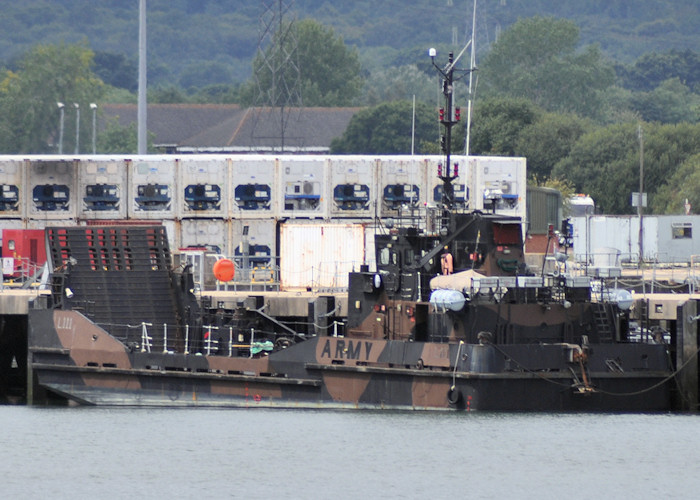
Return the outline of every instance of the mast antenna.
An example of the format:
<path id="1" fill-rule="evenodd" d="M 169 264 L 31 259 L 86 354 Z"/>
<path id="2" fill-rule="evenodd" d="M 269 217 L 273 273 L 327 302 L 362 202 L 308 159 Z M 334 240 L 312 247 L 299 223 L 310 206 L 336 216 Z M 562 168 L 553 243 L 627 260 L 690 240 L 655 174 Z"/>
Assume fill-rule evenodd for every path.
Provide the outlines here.
<path id="1" fill-rule="evenodd" d="M 470 151 L 470 135 L 472 111 L 473 95 L 472 91 L 473 89 L 473 81 L 474 71 L 476 71 L 475 52 L 475 40 L 476 18 L 476 7 L 477 1 L 474 0 L 473 6 L 472 25 L 471 47 L 470 60 L 470 68 L 468 88 L 467 114 L 467 118 L 465 140 L 465 155 L 469 157 Z"/>
<path id="2" fill-rule="evenodd" d="M 441 68 L 435 61 L 437 54 L 436 49 L 430 48 L 428 53 L 434 66 L 442 78 L 442 92 L 444 96 L 444 107 L 439 107 L 439 122 L 443 125 L 444 133 L 440 138 L 441 149 L 445 157 L 445 165 L 438 165 L 438 177 L 443 181 L 443 194 L 442 198 L 443 216 L 443 229 L 450 222 L 450 214 L 455 204 L 453 182 L 458 176 L 458 167 L 456 163 L 452 168 L 451 161 L 451 155 L 452 127 L 461 121 L 461 111 L 459 107 L 454 105 L 454 84 L 472 69 L 456 69 L 455 66 L 466 50 L 472 44 L 470 39 L 455 59 L 453 52 L 449 52 L 447 64 Z"/>

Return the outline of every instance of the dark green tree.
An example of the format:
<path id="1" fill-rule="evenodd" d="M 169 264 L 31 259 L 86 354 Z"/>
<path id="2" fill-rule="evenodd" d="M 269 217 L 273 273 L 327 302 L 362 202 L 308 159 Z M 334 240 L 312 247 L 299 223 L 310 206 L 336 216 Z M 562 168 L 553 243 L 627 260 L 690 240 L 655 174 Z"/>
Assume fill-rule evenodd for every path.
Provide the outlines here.
<path id="1" fill-rule="evenodd" d="M 365 90 L 362 100 L 365 105 L 376 105 L 382 102 L 393 100 L 410 99 L 414 94 L 418 101 L 428 102 L 435 99 L 437 84 L 435 72 L 430 76 L 422 71 L 415 65 L 403 65 L 405 66 L 385 68 L 374 72 L 365 80 Z"/>
<path id="2" fill-rule="evenodd" d="M 353 116 L 346 130 L 342 136 L 333 140 L 331 144 L 331 153 L 336 154 L 411 154 L 412 124 L 412 101 L 403 100 L 384 103 L 370 108 L 363 109 Z M 428 105 L 418 102 L 416 106 L 415 147 L 415 153 L 437 153 L 438 121 L 436 111 Z"/>
<path id="3" fill-rule="evenodd" d="M 551 171 L 557 163 L 569 155 L 573 146 L 586 131 L 591 128 L 591 124 L 584 119 L 572 114 L 563 114 L 545 113 L 533 123 L 524 127 L 518 135 L 515 148 L 515 155 L 527 158 L 527 164 L 528 176 L 539 181 L 543 181 L 551 177 Z"/>
<path id="4" fill-rule="evenodd" d="M 230 67 L 225 64 L 214 61 L 205 61 L 200 63 L 191 65 L 186 68 L 179 79 L 179 86 L 185 89 L 196 88 L 201 88 L 213 84 L 230 84 L 233 79 Z"/>
<path id="5" fill-rule="evenodd" d="M 555 166 L 552 176 L 570 181 L 578 192 L 584 192 L 592 196 L 603 213 L 618 214 L 635 214 L 635 210 L 630 204 L 631 193 L 639 191 L 640 159 L 640 143 L 637 124 L 624 124 L 599 128 L 583 135 L 572 149 L 570 155 Z M 673 201 L 671 195 L 678 191 L 683 181 L 676 173 L 679 167 L 700 150 L 700 125 L 683 124 L 673 125 L 643 124 L 644 163 L 644 191 L 648 193 L 649 205 L 652 210 L 665 211 Z M 672 178 L 677 183 L 669 188 L 664 188 Z M 656 199 L 663 194 L 664 199 Z"/>
<path id="6" fill-rule="evenodd" d="M 104 91 L 104 84 L 91 71 L 93 52 L 83 45 L 60 45 L 37 45 L 22 59 L 16 72 L 6 72 L 0 78 L 0 151 L 7 153 L 43 153 L 56 152 L 60 113 L 56 102 L 64 102 L 65 109 L 64 151 L 73 151 L 76 119 L 73 103 L 79 103 L 84 119 L 80 121 L 82 137 L 90 137 L 89 103 L 98 101 Z"/>
<path id="7" fill-rule="evenodd" d="M 548 111 L 577 113 L 581 116 L 597 118 L 603 111 L 602 93 L 614 83 L 614 72 L 611 66 L 604 61 L 598 48 L 591 45 L 578 52 L 579 29 L 572 21 L 550 18 L 534 17 L 518 20 L 493 44 L 480 66 L 480 84 L 486 92 L 506 96 L 526 98 Z"/>
<path id="8" fill-rule="evenodd" d="M 697 122 L 700 118 L 700 95 L 695 94 L 676 77 L 663 82 L 651 92 L 637 92 L 632 95 L 631 100 L 632 108 L 642 117 L 644 121 L 664 123 Z"/>
<path id="9" fill-rule="evenodd" d="M 362 88 L 361 67 L 356 49 L 348 47 L 340 36 L 337 36 L 332 28 L 325 26 L 312 19 L 305 19 L 291 25 L 291 34 L 289 26 L 283 26 L 280 33 L 275 33 L 276 41 L 267 49 L 274 52 L 264 55 L 258 54 L 253 61 L 254 73 L 258 75 L 258 82 L 251 81 L 246 85 L 241 97 L 245 104 L 280 105 L 289 101 L 289 94 L 294 91 L 296 70 L 292 65 L 297 65 L 302 102 L 306 106 L 347 106 L 356 103 Z M 259 88 L 265 96 L 261 101 L 255 99 Z M 265 66 L 265 59 L 270 64 Z"/>
<path id="10" fill-rule="evenodd" d="M 687 200 L 691 207 L 690 213 L 696 214 L 700 213 L 700 153 L 691 156 L 684 161 L 673 176 L 669 179 L 668 183 L 661 187 L 654 198 L 653 208 L 655 213 L 672 214 L 680 214 L 685 213 L 685 204 Z"/>
<path id="11" fill-rule="evenodd" d="M 106 84 L 115 87 L 125 89 L 131 92 L 137 92 L 137 87 L 138 72 L 136 60 L 128 59 L 124 54 L 117 54 L 101 51 L 95 51 L 94 62 L 94 73 Z"/>
<path id="12" fill-rule="evenodd" d="M 576 192 L 586 193 L 593 197 L 599 210 L 603 213 L 612 214 L 621 214 L 632 213 L 630 202 L 631 192 L 639 190 L 639 145 L 637 135 L 637 126 L 633 124 L 625 124 L 598 128 L 582 136 L 572 149 L 569 155 L 555 166 L 552 172 L 553 177 L 568 181 L 574 185 Z"/>
<path id="13" fill-rule="evenodd" d="M 189 98 L 185 91 L 179 87 L 174 85 L 154 88 L 148 90 L 148 103 L 169 104 L 184 103 L 189 102 Z"/>
<path id="14" fill-rule="evenodd" d="M 115 119 L 107 124 L 103 131 L 98 134 L 97 141 L 97 152 L 101 154 L 136 154 L 138 150 L 137 127 L 135 123 L 125 126 L 120 126 Z M 147 139 L 147 148 L 149 153 L 155 153 L 156 151 L 153 145 L 154 134 L 149 131 Z"/>
<path id="15" fill-rule="evenodd" d="M 542 111 L 526 99 L 502 98 L 493 98 L 478 102 L 475 106 L 470 135 L 470 154 L 479 155 L 491 155 L 514 156 L 518 147 L 519 134 L 525 129 L 537 121 Z"/>
<path id="16" fill-rule="evenodd" d="M 649 92 L 660 86 L 663 82 L 676 77 L 684 85 L 696 91 L 700 90 L 700 54 L 689 50 L 681 51 L 673 49 L 666 53 L 650 52 L 638 58 L 632 66 L 617 65 L 616 71 L 623 86 L 633 91 Z"/>
<path id="17" fill-rule="evenodd" d="M 240 98 L 240 85 L 228 84 L 216 84 L 212 85 L 208 85 L 196 91 L 191 97 L 191 102 L 202 103 L 209 103 L 232 104 L 238 103 Z"/>

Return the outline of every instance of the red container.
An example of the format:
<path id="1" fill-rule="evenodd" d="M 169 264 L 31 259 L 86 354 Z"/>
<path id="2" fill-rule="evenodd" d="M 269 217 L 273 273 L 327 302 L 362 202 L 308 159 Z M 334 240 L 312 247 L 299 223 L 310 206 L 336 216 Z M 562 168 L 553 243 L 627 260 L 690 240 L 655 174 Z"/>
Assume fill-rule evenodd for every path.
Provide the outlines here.
<path id="1" fill-rule="evenodd" d="M 46 251 L 44 235 L 44 230 L 36 229 L 2 229 L 2 243 L 3 275 L 10 277 L 19 277 L 23 275 L 27 277 L 33 276 L 36 270 L 42 267 L 46 261 Z M 7 259 L 9 258 L 13 259 L 12 264 Z"/>

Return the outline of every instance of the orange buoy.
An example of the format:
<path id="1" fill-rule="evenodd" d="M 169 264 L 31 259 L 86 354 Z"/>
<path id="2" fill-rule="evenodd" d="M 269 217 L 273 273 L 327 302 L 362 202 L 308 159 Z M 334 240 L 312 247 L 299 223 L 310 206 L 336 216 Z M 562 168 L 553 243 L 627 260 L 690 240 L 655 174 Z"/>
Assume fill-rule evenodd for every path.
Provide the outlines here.
<path id="1" fill-rule="evenodd" d="M 229 259 L 220 259 L 214 264 L 213 269 L 214 275 L 216 279 L 220 281 L 225 282 L 231 281 L 234 277 L 235 273 L 235 267 L 233 262 Z"/>

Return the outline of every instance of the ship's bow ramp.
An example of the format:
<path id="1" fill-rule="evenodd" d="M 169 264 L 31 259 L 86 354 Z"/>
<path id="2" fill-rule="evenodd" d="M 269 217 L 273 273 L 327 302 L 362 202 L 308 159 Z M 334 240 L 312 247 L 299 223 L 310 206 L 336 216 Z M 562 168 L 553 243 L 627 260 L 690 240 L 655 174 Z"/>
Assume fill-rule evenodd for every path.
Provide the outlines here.
<path id="1" fill-rule="evenodd" d="M 55 307 L 78 310 L 113 335 L 126 338 L 140 335 L 142 322 L 153 324 L 148 329 L 161 330 L 166 323 L 170 329 L 178 324 L 175 292 L 171 284 L 171 273 L 172 261 L 165 228 L 161 226 L 89 226 L 85 227 L 50 227 L 46 229 L 47 253 L 52 270 L 52 296 Z"/>

